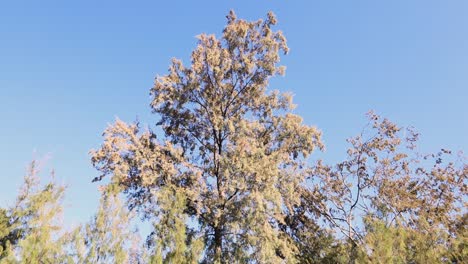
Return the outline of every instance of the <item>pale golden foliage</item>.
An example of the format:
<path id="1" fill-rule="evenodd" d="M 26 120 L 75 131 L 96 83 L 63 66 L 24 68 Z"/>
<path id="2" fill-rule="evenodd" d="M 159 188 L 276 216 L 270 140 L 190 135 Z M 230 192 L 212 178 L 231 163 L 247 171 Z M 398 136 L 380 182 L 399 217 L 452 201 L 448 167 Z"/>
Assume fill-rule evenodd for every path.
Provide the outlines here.
<path id="1" fill-rule="evenodd" d="M 348 151 L 348 159 L 334 166 L 328 166 L 318 160 L 310 179 L 316 192 L 322 192 L 325 199 L 311 207 L 324 216 L 332 226 L 357 245 L 365 245 L 365 239 L 369 239 L 368 230 L 363 229 L 363 219 L 380 220 L 388 232 L 395 230 L 408 230 L 407 233 L 413 233 L 427 240 L 433 234 L 444 234 L 431 242 L 434 248 L 442 244 L 446 247 L 451 247 L 450 237 L 460 239 L 456 226 L 466 213 L 466 205 L 468 166 L 464 157 L 453 155 L 450 151 L 443 149 L 436 154 L 420 155 L 416 150 L 418 135 L 412 129 L 404 130 L 388 120 L 370 112 L 368 116 L 370 129 L 366 129 L 358 136 L 347 140 L 352 145 Z"/>
<path id="2" fill-rule="evenodd" d="M 204 238 L 207 261 L 220 262 L 237 259 L 246 262 L 273 263 L 294 262 L 297 251 L 290 238 L 281 231 L 279 226 L 294 205 L 300 203 L 300 196 L 295 190 L 302 185 L 306 176 L 303 160 L 317 147 L 322 147 L 320 140 L 321 134 L 317 129 L 303 124 L 301 118 L 291 112 L 293 108 L 291 94 L 267 91 L 269 77 L 284 73 L 284 67 L 278 65 L 280 51 L 288 52 L 286 41 L 281 32 L 271 30 L 277 19 L 269 12 L 267 19 L 251 22 L 240 20 L 231 12 L 221 38 L 204 34 L 198 35 L 198 45 L 191 55 L 191 63 L 187 68 L 180 60 L 174 59 L 167 75 L 157 77 L 151 93 L 153 97 L 151 106 L 161 119 L 158 123 L 165 133 L 165 141 L 159 141 L 152 131 L 139 132 L 138 124 L 130 125 L 118 121 L 106 130 L 104 143 L 101 148 L 93 153 L 93 163 L 103 173 L 99 180 L 106 175 L 112 175 L 111 184 L 128 194 L 131 206 L 142 209 L 148 217 L 163 217 L 160 212 L 168 212 L 168 200 L 174 199 L 172 193 L 162 191 L 171 188 L 183 194 L 186 201 L 184 210 L 175 213 L 182 218 L 190 217 L 196 223 L 195 234 Z"/>

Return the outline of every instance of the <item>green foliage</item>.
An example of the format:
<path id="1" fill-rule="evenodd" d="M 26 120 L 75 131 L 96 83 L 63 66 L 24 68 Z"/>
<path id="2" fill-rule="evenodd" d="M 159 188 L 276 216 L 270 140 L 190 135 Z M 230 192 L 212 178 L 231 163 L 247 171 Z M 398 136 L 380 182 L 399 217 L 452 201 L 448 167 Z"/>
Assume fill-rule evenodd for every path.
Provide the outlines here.
<path id="1" fill-rule="evenodd" d="M 51 182 L 41 187 L 39 183 L 37 166 L 36 162 L 32 162 L 27 175 L 25 176 L 23 185 L 14 207 L 9 210 L 7 222 L 8 227 L 7 232 L 12 239 L 8 239 L 6 250 L 2 255 L 1 262 L 6 263 L 52 263 L 63 260 L 65 258 L 62 246 L 63 242 L 59 236 L 62 228 L 60 221 L 60 216 L 62 212 L 61 202 L 63 198 L 65 188 L 53 182 Z"/>
<path id="2" fill-rule="evenodd" d="M 12 221 L 9 210 L 4 209 L 0 209 L 0 259 L 12 254 L 10 253 L 11 247 L 16 245 L 20 239 L 22 235 L 22 230 L 15 228 L 15 223 Z"/>
<path id="3" fill-rule="evenodd" d="M 403 226 L 386 226 L 382 220 L 376 219 L 366 219 L 366 234 L 358 260 L 359 263 L 464 263 L 467 259 L 466 248 L 464 252 L 454 253 L 459 247 L 459 239 L 467 240 L 462 236 L 451 240 L 444 231 L 433 227 L 430 232 L 422 232 Z M 428 223 L 424 223 L 428 229 L 429 227 Z"/>
<path id="4" fill-rule="evenodd" d="M 73 232 L 70 246 L 73 250 L 74 261 L 77 263 L 128 263 L 131 261 L 135 261 L 142 257 L 142 251 L 131 247 L 133 242 L 138 241 L 138 235 L 132 230 L 130 225 L 131 215 L 122 203 L 117 195 L 107 192 L 103 192 L 97 214 L 93 218 L 91 222 L 82 227 L 78 228 Z"/>
<path id="5" fill-rule="evenodd" d="M 155 234 L 157 234 L 154 238 L 155 251 L 151 258 L 151 263 L 198 263 L 203 249 L 203 240 L 200 238 L 193 237 L 193 232 L 188 232 L 186 224 L 188 215 L 183 212 L 187 201 L 186 200 L 184 192 L 171 187 L 167 187 L 162 189 L 157 195 L 159 207 L 161 208 L 161 218 L 159 222 L 155 223 Z"/>

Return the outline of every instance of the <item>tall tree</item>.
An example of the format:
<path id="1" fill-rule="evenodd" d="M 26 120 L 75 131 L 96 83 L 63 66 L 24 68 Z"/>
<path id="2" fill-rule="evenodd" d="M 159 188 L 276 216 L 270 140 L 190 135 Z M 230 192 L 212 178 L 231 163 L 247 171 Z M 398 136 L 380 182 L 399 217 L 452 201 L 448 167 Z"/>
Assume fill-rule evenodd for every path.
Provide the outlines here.
<path id="1" fill-rule="evenodd" d="M 302 200 L 296 189 L 303 184 L 306 174 L 304 161 L 316 147 L 323 147 L 320 140 L 321 134 L 316 128 L 303 124 L 301 117 L 292 113 L 293 106 L 291 95 L 267 90 L 269 79 L 275 75 L 284 73 L 284 67 L 278 65 L 281 51 L 287 54 L 286 40 L 281 32 L 271 29 L 276 23 L 276 17 L 270 12 L 266 19 L 250 22 L 240 19 L 231 11 L 227 17 L 227 24 L 220 38 L 204 34 L 198 35 L 198 45 L 192 53 L 190 66 L 185 66 L 180 60 L 174 59 L 167 75 L 158 77 L 151 91 L 153 112 L 161 118 L 157 124 L 164 133 L 164 139 L 158 140 L 155 132 L 150 130 L 142 131 L 138 124 L 127 124 L 119 120 L 106 130 L 104 142 L 100 149 L 92 152 L 92 161 L 102 175 L 94 180 L 100 180 L 107 175 L 111 176 L 110 185 L 127 194 L 130 207 L 139 209 L 146 216 L 155 219 L 164 219 L 163 213 L 171 212 L 176 219 L 190 219 L 184 223 L 187 248 L 185 254 L 193 247 L 192 242 L 203 240 L 205 244 L 203 258 L 205 262 L 224 263 L 233 261 L 259 263 L 291 263 L 296 261 L 297 248 L 293 240 L 280 226 Z M 167 232 L 181 232 L 180 224 L 168 221 L 165 232 L 156 232 L 156 236 L 163 236 Z M 159 244 L 163 256 L 174 253 L 173 242 Z M 184 203 L 176 203 L 182 210 L 170 210 L 174 200 L 183 199 Z M 176 234 L 173 241 L 179 241 Z"/>

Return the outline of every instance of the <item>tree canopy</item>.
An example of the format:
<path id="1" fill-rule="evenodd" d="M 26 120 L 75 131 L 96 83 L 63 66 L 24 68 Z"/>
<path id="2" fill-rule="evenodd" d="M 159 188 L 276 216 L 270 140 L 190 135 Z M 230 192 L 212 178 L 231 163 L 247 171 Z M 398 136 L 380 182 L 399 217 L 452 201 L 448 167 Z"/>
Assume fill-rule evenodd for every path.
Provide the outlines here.
<path id="1" fill-rule="evenodd" d="M 192 224 L 190 232 L 194 239 L 202 239 L 205 244 L 205 262 L 224 262 L 235 259 L 279 262 L 292 259 L 297 249 L 280 227 L 286 217 L 300 200 L 300 195 L 295 191 L 305 178 L 304 159 L 317 147 L 321 147 L 320 132 L 315 128 L 303 124 L 302 118 L 292 113 L 291 95 L 267 90 L 269 78 L 284 72 L 284 68 L 279 65 L 279 51 L 288 52 L 286 41 L 281 32 L 271 29 L 277 23 L 274 15 L 269 13 L 267 19 L 251 22 L 238 19 L 232 11 L 227 18 L 228 22 L 219 40 L 213 35 L 199 35 L 198 45 L 192 53 L 190 66 L 184 66 L 180 60 L 174 59 L 167 75 L 158 77 L 151 91 L 153 112 L 161 118 L 157 123 L 165 133 L 163 139 L 158 141 L 156 133 L 149 131 L 141 132 L 137 124 L 128 125 L 120 121 L 106 130 L 104 143 L 100 149 L 93 153 L 93 163 L 104 175 L 112 175 L 112 183 L 129 195 L 130 206 L 144 209 L 144 213 L 161 217 L 171 211 L 166 204 L 171 208 L 175 192 L 185 201 L 183 210 L 176 212 L 175 219 L 191 218 Z M 161 250 L 176 250 L 170 246 Z"/>

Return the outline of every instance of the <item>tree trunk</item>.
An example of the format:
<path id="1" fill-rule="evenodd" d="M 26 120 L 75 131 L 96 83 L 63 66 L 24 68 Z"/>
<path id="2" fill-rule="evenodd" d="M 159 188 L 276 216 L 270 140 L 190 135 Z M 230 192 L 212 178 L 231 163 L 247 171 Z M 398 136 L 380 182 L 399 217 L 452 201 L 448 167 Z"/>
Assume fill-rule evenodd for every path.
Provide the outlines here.
<path id="1" fill-rule="evenodd" d="M 226 262 L 223 260 L 222 251 L 222 230 L 219 226 L 219 223 L 214 229 L 214 237 L 215 235 L 214 241 L 215 245 L 214 246 L 214 262 L 223 264 Z"/>

